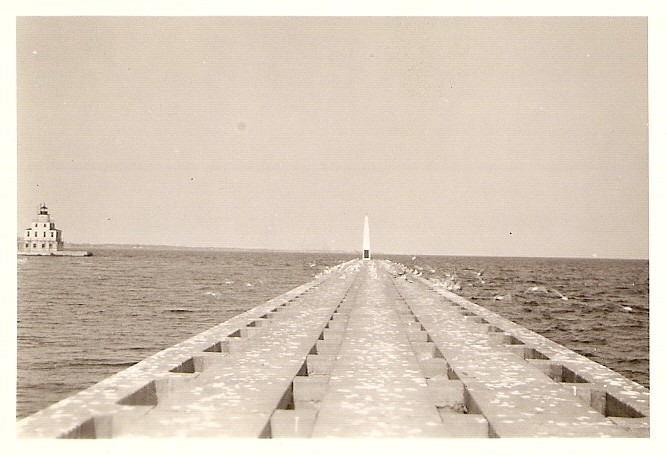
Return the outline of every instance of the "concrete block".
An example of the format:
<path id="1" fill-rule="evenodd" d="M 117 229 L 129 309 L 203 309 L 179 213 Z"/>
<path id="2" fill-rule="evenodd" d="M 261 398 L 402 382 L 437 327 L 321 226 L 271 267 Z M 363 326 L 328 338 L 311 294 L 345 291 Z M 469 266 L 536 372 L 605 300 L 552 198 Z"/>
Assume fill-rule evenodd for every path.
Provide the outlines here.
<path id="1" fill-rule="evenodd" d="M 222 340 L 213 344 L 204 350 L 204 352 L 218 353 L 222 354 L 226 354 L 230 353 L 229 346 L 229 340 Z"/>
<path id="2" fill-rule="evenodd" d="M 507 334 L 506 334 L 502 332 L 490 332 L 488 336 L 489 340 L 489 343 L 495 345 L 505 345 L 506 341 Z"/>
<path id="3" fill-rule="evenodd" d="M 589 382 L 576 372 L 564 365 L 557 362 L 551 362 L 549 370 L 547 374 L 552 379 L 557 382 L 573 383 L 577 383 L 584 384 Z M 530 360 L 532 364 L 537 360 Z"/>
<path id="4" fill-rule="evenodd" d="M 329 377 L 325 375 L 313 375 L 315 376 L 301 377 L 295 377 L 293 384 L 293 396 L 295 403 L 298 401 L 321 401 L 326 393 L 328 386 Z"/>
<path id="5" fill-rule="evenodd" d="M 250 323 L 249 327 L 252 327 L 259 328 L 268 326 L 270 323 L 268 319 L 260 318 Z"/>
<path id="6" fill-rule="evenodd" d="M 246 339 L 236 337 L 238 338 L 231 338 L 227 339 L 227 348 L 230 354 L 235 354 L 244 352 L 246 348 Z"/>
<path id="7" fill-rule="evenodd" d="M 522 359 L 524 359 L 524 347 L 521 345 L 505 345 L 505 350 L 506 350 L 514 354 Z"/>
<path id="8" fill-rule="evenodd" d="M 430 394 L 436 407 L 440 413 L 466 413 L 467 409 L 465 405 L 464 390 L 464 386 L 462 382 L 458 380 L 450 380 L 444 377 L 436 377 L 427 380 Z"/>
<path id="9" fill-rule="evenodd" d="M 272 311 L 267 314 L 267 318 L 270 320 L 273 320 L 280 316 L 280 312 L 279 308 Z"/>
<path id="10" fill-rule="evenodd" d="M 426 407 L 419 413 L 405 413 L 395 414 L 373 408 L 369 409 L 361 409 L 356 411 L 334 406 L 330 409 L 325 410 L 324 406 L 319 412 L 311 437 L 318 438 L 334 437 L 339 438 L 422 438 L 445 437 L 445 431 L 442 421 L 434 409 L 430 410 Z"/>
<path id="11" fill-rule="evenodd" d="M 272 414 L 270 422 L 271 428 L 271 438 L 307 438 L 311 436 L 317 413 L 315 410 L 277 410 Z"/>
<path id="12" fill-rule="evenodd" d="M 307 363 L 307 371 L 308 375 L 329 375 L 334 364 L 336 360 L 336 357 L 332 355 L 308 355 L 306 363 Z"/>
<path id="13" fill-rule="evenodd" d="M 331 331 L 344 333 L 346 329 L 347 325 L 347 320 L 341 319 L 338 319 L 334 320 L 330 320 L 328 323 L 328 329 Z"/>
<path id="14" fill-rule="evenodd" d="M 649 422 L 649 417 L 639 418 L 613 417 L 609 417 L 613 422 L 627 431 L 630 436 L 635 437 L 643 437 L 645 438 L 650 437 Z"/>
<path id="15" fill-rule="evenodd" d="M 587 405 L 582 403 L 559 384 L 547 379 L 542 381 L 538 379 L 522 385 L 517 383 L 489 389 L 486 382 L 466 381 L 466 403 L 470 409 L 481 412 L 487 419 L 496 436 L 503 437 L 602 437 L 626 436 L 627 433 Z M 469 405 L 469 401 L 474 402 L 475 406 Z"/>
<path id="16" fill-rule="evenodd" d="M 354 306 L 354 302 L 350 300 L 347 300 L 339 306 L 337 310 L 337 312 L 341 314 L 348 315 Z"/>
<path id="17" fill-rule="evenodd" d="M 591 401 L 591 406 L 601 414 L 607 417 L 636 418 L 643 418 L 645 415 L 636 408 L 615 396 L 606 391 L 596 389 L 592 389 L 590 393 Z"/>
<path id="18" fill-rule="evenodd" d="M 323 331 L 322 336 L 323 334 L 323 340 L 338 340 L 338 341 L 342 340 L 343 336 L 344 336 L 345 332 L 338 329 L 334 329 L 326 328 Z"/>
<path id="19" fill-rule="evenodd" d="M 550 360 L 534 359 L 526 359 L 527 362 L 541 371 L 547 376 L 551 377 L 552 373 L 552 364 Z"/>
<path id="20" fill-rule="evenodd" d="M 154 379 L 126 396 L 117 401 L 117 405 L 140 406 L 155 406 L 163 401 L 166 397 L 174 395 L 176 392 L 186 388 L 192 379 L 189 375 L 171 374 L 173 375 L 164 375 L 163 377 Z"/>
<path id="21" fill-rule="evenodd" d="M 409 331 L 419 331 L 423 330 L 423 327 L 421 323 L 417 321 L 413 320 L 411 321 L 407 321 L 406 323 L 406 327 L 407 325 Z"/>
<path id="22" fill-rule="evenodd" d="M 524 346 L 523 357 L 527 360 L 532 359 L 547 360 L 550 358 L 538 350 L 532 347 L 528 347 Z"/>
<path id="23" fill-rule="evenodd" d="M 445 411 L 440 412 L 444 427 L 445 437 L 456 438 L 489 438 L 489 429 L 488 422 L 482 415 L 470 414 L 453 414 Z"/>
<path id="24" fill-rule="evenodd" d="M 404 322 L 407 324 L 417 322 L 417 320 L 414 314 L 410 313 L 405 313 L 403 314 L 399 314 L 399 318 Z"/>
<path id="25" fill-rule="evenodd" d="M 85 421 L 71 430 L 57 437 L 59 438 L 64 439 L 92 439 L 111 438 L 113 435 L 113 415 L 102 415 L 93 417 Z"/>
<path id="26" fill-rule="evenodd" d="M 340 340 L 335 340 L 328 339 L 330 340 L 318 340 L 316 344 L 317 354 L 324 355 L 335 355 L 338 351 L 341 344 Z"/>
<path id="27" fill-rule="evenodd" d="M 332 320 L 335 321 L 346 321 L 346 323 L 349 319 L 349 315 L 348 314 L 344 314 L 337 312 L 335 312 L 332 316 Z"/>
<path id="28" fill-rule="evenodd" d="M 412 347 L 417 357 L 420 361 L 423 360 L 433 358 L 436 356 L 436 345 L 432 342 L 413 342 Z"/>
<path id="29" fill-rule="evenodd" d="M 240 334 L 242 338 L 248 338 L 252 337 L 255 333 L 257 329 L 258 328 L 252 327 L 246 327 L 240 329 Z"/>
<path id="30" fill-rule="evenodd" d="M 269 415 L 262 413 L 229 413 L 223 410 L 216 412 L 209 411 L 187 412 L 175 412 L 155 410 L 150 414 L 141 416 L 131 415 L 114 415 L 112 425 L 112 438 L 145 437 L 242 437 L 249 438 L 270 437 Z"/>
<path id="31" fill-rule="evenodd" d="M 409 341 L 412 342 L 427 342 L 428 340 L 428 335 L 426 331 L 424 331 L 409 329 L 406 333 Z"/>
<path id="32" fill-rule="evenodd" d="M 594 385 L 585 383 L 561 383 L 561 386 L 571 393 L 576 397 L 583 403 L 587 405 L 592 405 L 592 400 L 591 391 L 596 388 Z"/>
<path id="33" fill-rule="evenodd" d="M 448 366 L 446 361 L 442 358 L 430 358 L 428 359 L 420 359 L 419 364 L 423 373 L 425 378 L 428 379 L 433 377 L 442 376 L 447 377 Z"/>
<path id="34" fill-rule="evenodd" d="M 398 305 L 396 308 L 396 312 L 400 315 L 411 316 L 414 320 L 414 315 L 410 308 L 403 304 L 402 305 Z"/>
<path id="35" fill-rule="evenodd" d="M 196 373 L 203 372 L 225 362 L 227 358 L 223 352 L 208 351 L 206 350 L 190 358 L 175 368 L 170 371 L 174 373 Z M 220 350 L 228 350 L 228 344 L 220 342 Z"/>

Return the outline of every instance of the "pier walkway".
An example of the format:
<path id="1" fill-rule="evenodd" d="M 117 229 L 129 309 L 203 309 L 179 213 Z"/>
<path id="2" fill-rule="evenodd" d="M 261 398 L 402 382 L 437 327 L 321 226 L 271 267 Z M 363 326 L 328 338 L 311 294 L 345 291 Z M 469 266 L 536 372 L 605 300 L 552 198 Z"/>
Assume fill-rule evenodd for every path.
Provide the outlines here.
<path id="1" fill-rule="evenodd" d="M 592 361 L 425 280 L 388 261 L 356 260 L 334 267 L 316 279 L 190 339 L 165 350 L 77 394 L 18 422 L 18 436 L 61 438 L 182 437 L 472 437 L 644 437 L 649 435 L 649 390 Z"/>

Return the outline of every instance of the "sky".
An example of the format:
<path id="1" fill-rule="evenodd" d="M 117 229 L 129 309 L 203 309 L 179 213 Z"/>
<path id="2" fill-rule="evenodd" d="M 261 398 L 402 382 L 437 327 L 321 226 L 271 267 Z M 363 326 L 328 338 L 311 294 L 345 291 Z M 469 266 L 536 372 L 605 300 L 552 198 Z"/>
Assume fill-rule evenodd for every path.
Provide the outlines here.
<path id="1" fill-rule="evenodd" d="M 17 174 L 17 236 L 22 235 L 44 201 L 68 243 L 114 243 L 293 250 L 360 251 L 364 214 L 369 216 L 373 252 L 411 254 L 649 258 L 648 51 L 647 18 L 638 17 L 18 17 L 16 24 Z"/>

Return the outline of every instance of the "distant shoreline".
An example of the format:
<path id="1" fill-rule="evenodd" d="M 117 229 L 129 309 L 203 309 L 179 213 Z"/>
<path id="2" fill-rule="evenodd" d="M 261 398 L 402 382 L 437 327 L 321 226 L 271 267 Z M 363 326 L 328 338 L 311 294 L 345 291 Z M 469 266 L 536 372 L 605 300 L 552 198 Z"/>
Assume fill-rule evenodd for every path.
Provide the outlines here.
<path id="1" fill-rule="evenodd" d="M 198 251 L 205 250 L 229 252 L 262 252 L 269 253 L 273 252 L 278 253 L 311 253 L 334 254 L 344 254 L 357 255 L 359 252 L 347 251 L 301 250 L 267 249 L 257 248 L 210 247 L 199 246 L 195 247 L 191 246 L 151 245 L 137 244 L 100 244 L 78 243 L 66 243 L 66 249 L 77 249 L 81 248 L 106 250 L 117 249 L 130 249 L 153 250 L 194 250 Z"/>
<path id="2" fill-rule="evenodd" d="M 65 250 L 74 249 L 83 249 L 87 250 L 96 249 L 102 250 L 123 249 L 151 250 L 198 251 L 207 250 L 225 252 L 242 252 L 275 253 L 320 254 L 346 254 L 360 256 L 362 251 L 324 250 L 296 250 L 257 248 L 229 247 L 180 246 L 166 245 L 138 244 L 102 244 L 80 243 L 66 243 Z M 523 256 L 489 255 L 451 254 L 434 254 L 400 253 L 373 252 L 373 256 L 393 256 L 438 257 L 459 257 L 482 258 L 518 258 L 551 259 L 596 260 L 616 260 L 639 261 L 649 261 L 649 258 L 630 258 L 608 257 L 576 256 Z"/>

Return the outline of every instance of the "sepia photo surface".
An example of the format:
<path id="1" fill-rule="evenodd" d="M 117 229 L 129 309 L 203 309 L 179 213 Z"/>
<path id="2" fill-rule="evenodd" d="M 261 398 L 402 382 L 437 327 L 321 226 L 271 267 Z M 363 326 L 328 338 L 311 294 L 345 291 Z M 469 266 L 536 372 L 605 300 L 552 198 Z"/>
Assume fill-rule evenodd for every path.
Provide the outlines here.
<path id="1" fill-rule="evenodd" d="M 649 251 L 648 18 L 639 16 L 468 16 L 300 16 L 21 16 L 16 18 L 17 186 L 17 346 L 16 419 L 22 436 L 60 438 L 176 437 L 649 437 Z"/>

